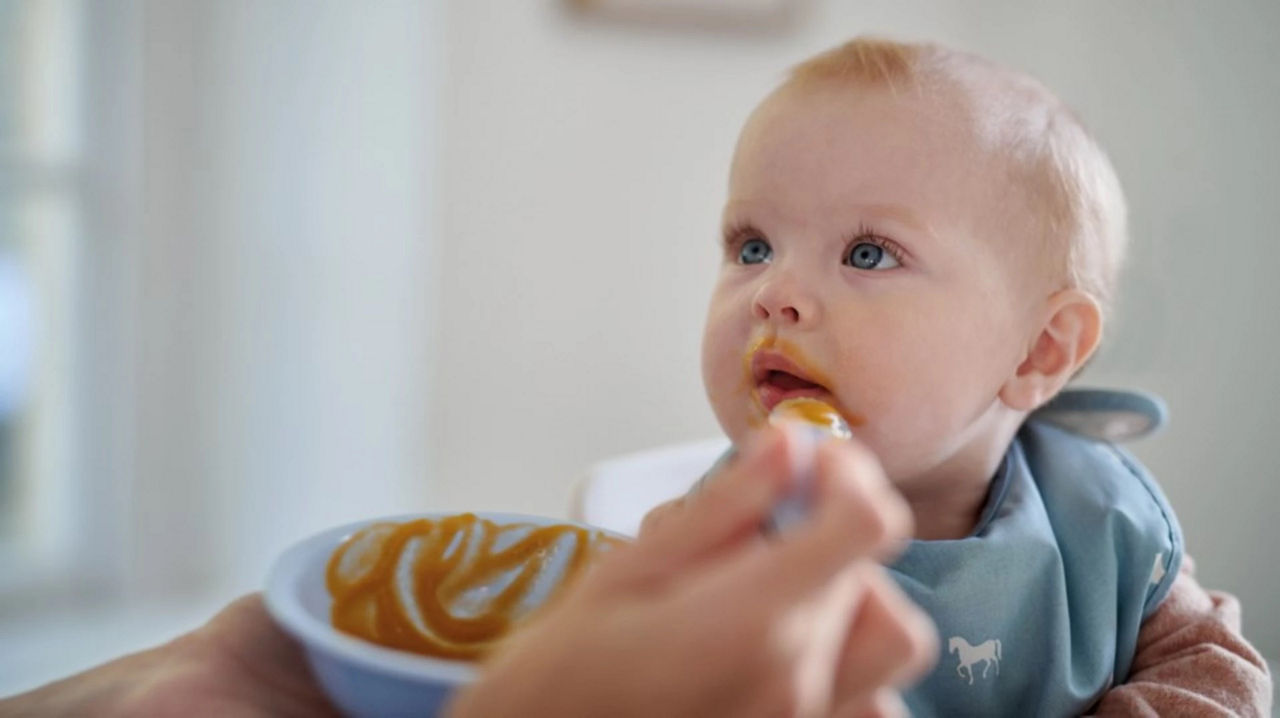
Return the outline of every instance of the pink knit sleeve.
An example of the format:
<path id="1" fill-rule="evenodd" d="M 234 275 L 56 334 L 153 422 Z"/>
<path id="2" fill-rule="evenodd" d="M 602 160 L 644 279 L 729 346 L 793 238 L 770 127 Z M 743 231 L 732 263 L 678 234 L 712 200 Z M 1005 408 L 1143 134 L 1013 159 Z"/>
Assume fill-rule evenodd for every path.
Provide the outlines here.
<path id="1" fill-rule="evenodd" d="M 1272 681 L 1265 659 L 1241 636 L 1240 605 L 1235 597 L 1218 591 L 1206 591 L 1193 576 L 1194 567 L 1189 557 L 1184 558 L 1181 570 L 1163 604 L 1141 625 L 1135 658 L 1128 682 L 1110 689 L 1094 707 L 1096 716 L 1270 716 L 1272 697 Z"/>

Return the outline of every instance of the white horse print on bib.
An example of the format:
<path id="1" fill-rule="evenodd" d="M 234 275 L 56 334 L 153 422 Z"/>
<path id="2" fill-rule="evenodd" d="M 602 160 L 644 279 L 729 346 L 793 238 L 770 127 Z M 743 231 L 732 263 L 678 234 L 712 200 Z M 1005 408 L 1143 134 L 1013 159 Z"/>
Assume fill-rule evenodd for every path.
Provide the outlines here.
<path id="1" fill-rule="evenodd" d="M 986 680 L 990 667 L 995 666 L 995 675 L 999 675 L 999 663 L 1001 659 L 1001 642 L 997 639 L 990 639 L 975 646 L 969 644 L 963 637 L 954 636 L 949 639 L 948 648 L 949 653 L 958 654 L 959 662 L 957 666 L 957 674 L 963 678 L 967 676 L 969 685 L 974 684 L 974 665 L 981 662 L 983 671 L 982 678 Z"/>

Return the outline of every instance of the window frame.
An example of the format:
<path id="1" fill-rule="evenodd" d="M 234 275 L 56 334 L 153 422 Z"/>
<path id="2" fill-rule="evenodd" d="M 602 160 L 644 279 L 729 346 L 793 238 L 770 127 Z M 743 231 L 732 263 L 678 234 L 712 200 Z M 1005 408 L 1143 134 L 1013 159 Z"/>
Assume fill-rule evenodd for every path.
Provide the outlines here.
<path id="1" fill-rule="evenodd" d="M 133 261 L 136 251 L 141 154 L 140 13 L 136 0 L 96 3 L 79 0 L 37 1 L 26 4 L 25 11 L 42 15 L 32 24 L 48 35 L 31 43 L 39 52 L 63 54 L 45 63 L 62 72 L 63 88 L 38 88 L 32 92 L 62 94 L 61 100 L 38 110 L 41 120 L 60 126 L 63 136 L 22 146 L 0 143 L 0 195 L 18 207 L 47 202 L 62 203 L 66 233 L 60 248 L 40 248 L 58 255 L 43 258 L 52 279 L 32 276 L 33 304 L 46 303 L 33 317 L 37 327 L 30 412 L 47 422 L 28 436 L 21 429 L 13 452 L 29 456 L 26 470 L 19 468 L 19 493 L 26 493 L 17 537 L 0 537 L 0 614 L 47 598 L 54 604 L 81 596 L 100 598 L 121 593 L 126 581 L 134 404 L 129 360 L 132 352 Z M 18 239 L 20 261 L 33 239 Z M 40 67 L 32 86 L 49 79 L 40 75 Z"/>

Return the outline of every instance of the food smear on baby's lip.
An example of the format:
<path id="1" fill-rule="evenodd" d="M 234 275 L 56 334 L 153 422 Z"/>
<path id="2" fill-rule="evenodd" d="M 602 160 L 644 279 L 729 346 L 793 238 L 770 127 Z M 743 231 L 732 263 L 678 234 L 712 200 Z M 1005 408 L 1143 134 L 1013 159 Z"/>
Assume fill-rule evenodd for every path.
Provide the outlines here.
<path id="1" fill-rule="evenodd" d="M 481 659 L 522 618 L 557 594 L 599 554 L 625 542 L 602 532 L 568 524 L 538 525 L 526 523 L 500 524 L 468 513 L 444 517 L 373 524 L 353 534 L 334 551 L 327 565 L 326 583 L 333 600 L 330 619 L 336 629 L 383 646 L 439 658 L 467 660 Z"/>
<path id="2" fill-rule="evenodd" d="M 832 383 L 794 343 L 770 335 L 755 340 L 744 353 L 742 391 L 750 393 L 753 412 L 747 417 L 749 425 L 756 428 L 764 426 L 783 403 L 805 400 L 810 401 L 808 413 L 796 418 L 816 420 L 820 425 L 826 420 L 818 418 L 822 412 L 834 412 L 836 417 L 845 428 L 862 426 L 867 423 L 865 418 L 834 405 L 833 401 L 808 395 L 816 392 L 823 396 L 831 396 L 830 389 Z M 769 371 L 770 381 L 777 374 L 776 384 L 784 386 L 765 387 L 756 374 L 756 357 L 762 350 L 781 357 L 804 376 L 799 376 L 786 371 Z M 769 404 L 776 400 L 780 393 L 785 398 L 770 408 Z M 769 393 L 772 397 L 767 404 L 763 393 Z M 825 407 L 820 412 L 816 407 Z"/>

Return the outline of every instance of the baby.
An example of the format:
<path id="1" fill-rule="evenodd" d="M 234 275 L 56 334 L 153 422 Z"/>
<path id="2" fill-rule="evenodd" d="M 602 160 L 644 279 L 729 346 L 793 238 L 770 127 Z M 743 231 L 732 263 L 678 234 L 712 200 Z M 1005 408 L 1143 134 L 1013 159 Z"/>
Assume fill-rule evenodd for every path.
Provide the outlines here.
<path id="1" fill-rule="evenodd" d="M 752 114 L 735 149 L 723 222 L 723 259 L 707 317 L 703 349 L 703 378 L 716 416 L 732 442 L 741 442 L 782 399 L 813 396 L 834 406 L 878 457 L 916 516 L 916 539 L 891 569 L 902 587 L 935 618 L 945 652 L 934 672 L 905 696 L 914 715 L 1077 715 L 1087 711 L 1265 715 L 1271 698 L 1266 663 L 1239 635 L 1238 606 L 1232 597 L 1205 592 L 1192 577 L 1176 519 L 1160 490 L 1133 458 L 1104 442 L 1091 440 L 1027 418 L 1061 391 L 1096 351 L 1110 312 L 1126 244 L 1126 207 L 1109 159 L 1066 106 L 1038 82 L 973 56 L 933 46 L 858 39 L 802 63 Z"/>

